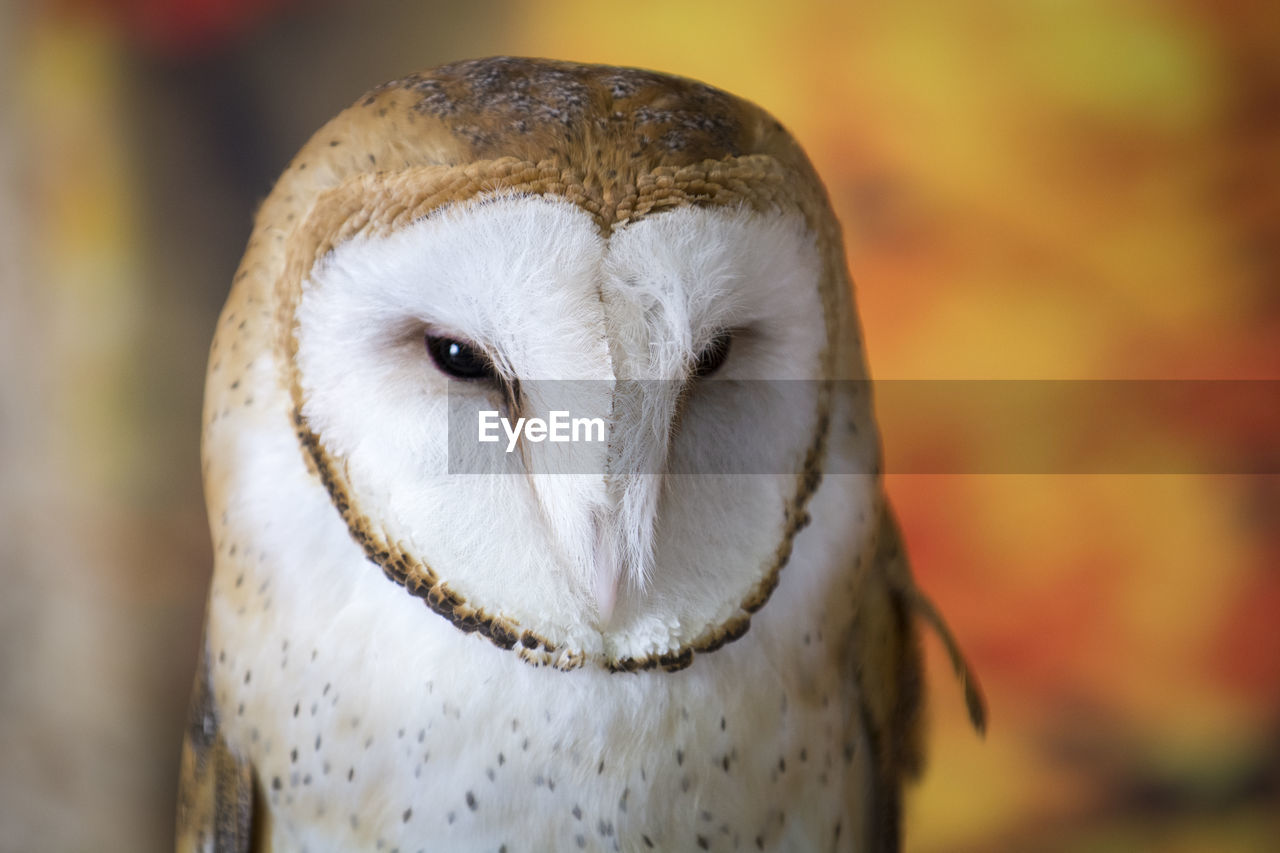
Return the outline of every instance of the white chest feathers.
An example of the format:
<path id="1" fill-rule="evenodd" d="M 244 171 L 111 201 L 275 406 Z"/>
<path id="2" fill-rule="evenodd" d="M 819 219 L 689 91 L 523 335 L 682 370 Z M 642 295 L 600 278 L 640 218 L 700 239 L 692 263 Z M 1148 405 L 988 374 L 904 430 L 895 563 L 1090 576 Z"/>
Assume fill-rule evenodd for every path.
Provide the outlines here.
<path id="1" fill-rule="evenodd" d="M 227 740 L 252 762 L 268 806 L 275 850 L 509 850 L 834 850 L 857 849 L 868 781 L 868 746 L 849 669 L 847 572 L 830 551 L 858 527 L 837 525 L 861 499 L 865 478 L 831 477 L 811 502 L 816 525 L 798 535 L 784 582 L 745 636 L 679 672 L 612 673 L 593 666 L 567 671 L 533 666 L 473 634 L 464 634 L 380 574 L 350 537 L 288 441 L 263 437 L 242 445 L 256 474 L 231 490 L 239 499 L 228 509 L 230 525 L 268 502 L 277 509 L 271 526 L 256 525 L 236 541 L 238 573 L 220 572 L 214 583 L 209 636 L 213 683 Z"/>

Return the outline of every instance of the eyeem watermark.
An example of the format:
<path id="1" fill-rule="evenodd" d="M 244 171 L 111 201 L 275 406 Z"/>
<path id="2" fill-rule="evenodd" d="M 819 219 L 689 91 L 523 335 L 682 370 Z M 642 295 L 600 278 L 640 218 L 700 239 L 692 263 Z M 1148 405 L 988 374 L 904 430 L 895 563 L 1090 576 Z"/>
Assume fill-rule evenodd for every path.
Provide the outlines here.
<path id="1" fill-rule="evenodd" d="M 1280 380 L 941 380 L 833 381 L 825 388 L 820 380 L 711 380 L 689 383 L 672 380 L 529 380 L 522 382 L 519 405 L 503 410 L 496 393 L 471 382 L 451 383 L 448 398 L 448 472 L 456 474 L 601 474 L 628 452 L 630 469 L 656 475 L 802 474 L 823 422 L 819 407 L 830 401 L 825 453 L 820 462 L 824 474 L 1086 474 L 1280 475 Z M 668 441 L 656 453 L 645 453 L 664 433 Z"/>
<path id="2" fill-rule="evenodd" d="M 482 443 L 500 442 L 497 428 L 501 427 L 507 438 L 506 452 L 511 454 L 517 445 L 522 434 L 526 440 L 535 443 L 549 441 L 553 443 L 570 442 L 605 442 L 605 419 L 598 417 L 570 417 L 568 410 L 551 410 L 548 419 L 534 417 L 517 419 L 514 425 L 497 410 L 482 410 L 477 413 L 478 429 L 478 441 Z"/>

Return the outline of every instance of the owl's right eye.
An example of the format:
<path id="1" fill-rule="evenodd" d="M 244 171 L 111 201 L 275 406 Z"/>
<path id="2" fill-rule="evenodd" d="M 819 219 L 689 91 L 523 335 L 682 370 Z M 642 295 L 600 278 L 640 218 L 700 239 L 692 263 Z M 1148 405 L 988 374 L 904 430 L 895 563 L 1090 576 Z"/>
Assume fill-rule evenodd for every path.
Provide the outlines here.
<path id="1" fill-rule="evenodd" d="M 492 360 L 477 346 L 468 342 L 443 336 L 428 334 L 424 337 L 426 348 L 434 363 L 442 372 L 451 377 L 464 380 L 497 379 L 497 373 Z"/>

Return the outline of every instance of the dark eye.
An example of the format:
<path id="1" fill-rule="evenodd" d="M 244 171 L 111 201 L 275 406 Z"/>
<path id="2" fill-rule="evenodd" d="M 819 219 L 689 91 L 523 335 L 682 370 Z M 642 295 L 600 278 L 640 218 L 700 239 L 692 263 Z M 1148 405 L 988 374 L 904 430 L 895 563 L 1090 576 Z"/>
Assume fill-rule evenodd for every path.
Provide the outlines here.
<path id="1" fill-rule="evenodd" d="M 497 375 L 492 361 L 474 344 L 447 337 L 428 334 L 424 337 L 426 348 L 436 366 L 448 376 L 463 380 L 495 379 Z"/>
<path id="2" fill-rule="evenodd" d="M 692 378 L 704 378 L 716 372 L 725 362 L 729 354 L 732 337 L 732 333 L 728 329 L 718 333 L 712 340 L 698 355 L 692 370 Z"/>

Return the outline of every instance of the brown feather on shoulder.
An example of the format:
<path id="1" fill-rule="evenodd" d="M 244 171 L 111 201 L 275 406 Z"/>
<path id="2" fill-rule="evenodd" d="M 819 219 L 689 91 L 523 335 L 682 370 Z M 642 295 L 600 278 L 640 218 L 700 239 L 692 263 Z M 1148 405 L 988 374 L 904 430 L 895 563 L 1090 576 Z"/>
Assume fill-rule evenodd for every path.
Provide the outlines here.
<path id="1" fill-rule="evenodd" d="M 177 815 L 176 850 L 180 853 L 245 853 L 266 851 L 262 822 L 255 820 L 257 794 L 253 768 L 233 754 L 220 734 L 217 713 L 209 685 L 206 653 L 202 657 L 195 679 L 182 752 Z"/>
<path id="2" fill-rule="evenodd" d="M 871 569 L 863 574 L 855 626 L 855 639 L 862 651 L 855 675 L 861 696 L 863 720 L 870 740 L 875 780 L 871 822 L 871 850 L 899 851 L 902 784 L 919 776 L 924 767 L 923 728 L 923 664 L 916 619 L 918 615 L 936 631 L 943 642 L 962 685 L 971 722 L 979 733 L 985 732 L 986 708 L 979 686 L 954 637 L 931 602 L 914 583 L 896 521 L 887 505 L 883 510 Z"/>

